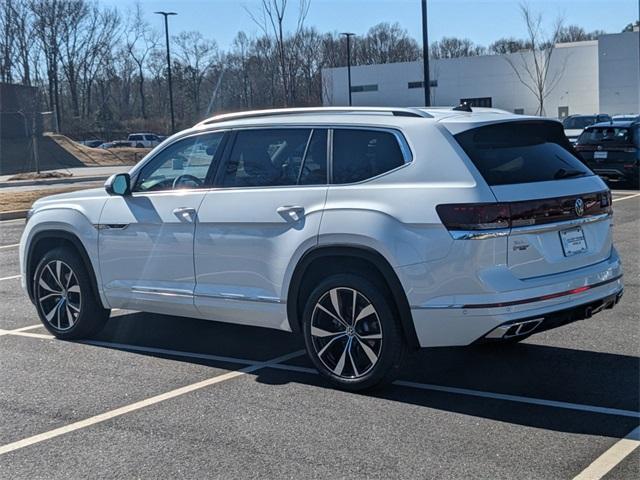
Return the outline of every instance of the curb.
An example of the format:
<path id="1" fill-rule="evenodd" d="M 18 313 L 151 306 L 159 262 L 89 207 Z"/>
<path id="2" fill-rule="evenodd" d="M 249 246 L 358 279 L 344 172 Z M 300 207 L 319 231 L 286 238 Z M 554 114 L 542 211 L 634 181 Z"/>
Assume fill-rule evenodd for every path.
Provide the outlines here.
<path id="1" fill-rule="evenodd" d="M 28 212 L 28 210 L 15 210 L 13 211 L 8 211 L 0 212 L 0 221 L 5 220 L 11 220 L 15 219 L 26 218 L 26 216 Z"/>
<path id="2" fill-rule="evenodd" d="M 21 180 L 0 182 L 0 188 L 30 186 L 47 185 L 58 184 L 79 183 L 106 180 L 110 177 L 102 175 L 100 176 L 85 176 L 61 178 L 57 178 L 37 180 Z"/>

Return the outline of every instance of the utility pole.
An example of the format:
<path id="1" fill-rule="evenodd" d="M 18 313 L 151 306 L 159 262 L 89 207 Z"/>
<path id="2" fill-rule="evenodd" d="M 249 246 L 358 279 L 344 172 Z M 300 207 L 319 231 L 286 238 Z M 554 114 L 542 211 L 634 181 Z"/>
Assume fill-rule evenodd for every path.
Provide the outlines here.
<path id="1" fill-rule="evenodd" d="M 424 103 L 426 107 L 431 106 L 430 93 L 430 85 L 429 62 L 429 51 L 428 34 L 427 11 L 427 0 L 422 0 L 422 22 L 423 44 L 423 69 L 424 91 Z"/>
<path id="2" fill-rule="evenodd" d="M 174 12 L 169 12 L 159 11 L 153 13 L 159 14 L 164 16 L 165 30 L 166 46 L 166 50 L 168 73 L 168 78 L 169 96 L 170 104 L 171 126 L 171 133 L 175 133 L 175 122 L 173 101 L 172 82 L 171 70 L 170 49 L 169 41 L 168 24 L 168 15 L 178 15 Z"/>
<path id="3" fill-rule="evenodd" d="M 348 84 L 348 92 L 349 106 L 352 106 L 351 77 L 351 66 L 350 43 L 350 38 L 356 34 L 348 32 L 344 32 L 340 34 L 346 37 L 347 57 L 347 62 Z"/>

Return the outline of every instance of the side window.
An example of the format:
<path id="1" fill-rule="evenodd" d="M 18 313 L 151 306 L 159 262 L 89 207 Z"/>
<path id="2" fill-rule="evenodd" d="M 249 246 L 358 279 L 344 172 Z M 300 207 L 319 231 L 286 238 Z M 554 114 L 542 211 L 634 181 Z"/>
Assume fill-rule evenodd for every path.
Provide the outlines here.
<path id="1" fill-rule="evenodd" d="M 397 139 L 393 134 L 385 131 L 354 129 L 335 129 L 333 136 L 333 183 L 338 184 L 353 183 L 371 178 L 403 165 L 405 161 Z"/>
<path id="2" fill-rule="evenodd" d="M 310 161 L 309 165 L 303 163 L 305 151 L 310 141 L 311 129 L 286 128 L 288 129 L 261 129 L 241 130 L 237 132 L 233 147 L 223 173 L 222 186 L 229 187 L 244 187 L 296 185 L 300 181 L 308 182 L 313 180 L 323 173 L 318 171 L 317 159 L 322 153 L 316 153 L 316 159 Z"/>
<path id="3" fill-rule="evenodd" d="M 182 139 L 168 146 L 152 159 L 150 163 L 144 166 L 137 179 L 133 192 L 159 191 L 190 188 L 197 188 L 203 186 L 208 172 L 211 167 L 223 137 L 224 132 L 216 132 Z"/>
<path id="4" fill-rule="evenodd" d="M 138 141 L 142 140 L 142 136 L 140 135 L 131 135 L 129 138 L 129 140 L 134 141 Z"/>

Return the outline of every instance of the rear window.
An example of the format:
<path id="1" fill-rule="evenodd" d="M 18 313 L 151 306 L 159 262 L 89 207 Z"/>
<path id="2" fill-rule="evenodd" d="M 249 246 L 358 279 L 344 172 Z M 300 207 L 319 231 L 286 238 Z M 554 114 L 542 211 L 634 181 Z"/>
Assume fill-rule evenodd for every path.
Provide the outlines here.
<path id="1" fill-rule="evenodd" d="M 456 135 L 456 139 L 489 185 L 499 185 L 537 182 L 591 175 L 590 171 L 573 152 L 572 148 L 565 136 L 562 127 L 559 123 L 546 121 L 531 121 L 529 122 L 512 122 L 489 125 L 469 130 Z"/>
<path id="2" fill-rule="evenodd" d="M 583 129 L 590 125 L 595 124 L 597 119 L 596 116 L 584 116 L 580 117 L 568 117 L 563 121 L 563 125 L 565 129 Z"/>
<path id="3" fill-rule="evenodd" d="M 616 144 L 623 145 L 633 145 L 635 136 L 635 144 L 638 145 L 637 135 L 634 135 L 633 128 L 627 127 L 617 127 L 610 126 L 606 127 L 593 127 L 586 130 L 581 134 L 578 140 L 578 144 L 591 145 L 595 145 L 600 144 L 605 145 L 612 145 Z"/>
<path id="4" fill-rule="evenodd" d="M 138 141 L 143 140 L 143 139 L 142 135 L 130 135 L 129 138 L 129 140 L 134 141 Z"/>

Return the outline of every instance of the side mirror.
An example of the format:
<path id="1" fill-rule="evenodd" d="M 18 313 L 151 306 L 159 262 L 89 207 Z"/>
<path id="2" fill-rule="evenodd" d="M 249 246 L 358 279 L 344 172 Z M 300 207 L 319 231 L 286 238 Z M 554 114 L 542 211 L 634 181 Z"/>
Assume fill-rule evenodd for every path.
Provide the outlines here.
<path id="1" fill-rule="evenodd" d="M 126 196 L 131 194 L 130 177 L 128 173 L 113 174 L 106 182 L 104 186 L 107 193 L 110 195 Z"/>

